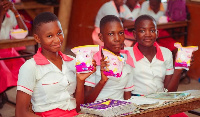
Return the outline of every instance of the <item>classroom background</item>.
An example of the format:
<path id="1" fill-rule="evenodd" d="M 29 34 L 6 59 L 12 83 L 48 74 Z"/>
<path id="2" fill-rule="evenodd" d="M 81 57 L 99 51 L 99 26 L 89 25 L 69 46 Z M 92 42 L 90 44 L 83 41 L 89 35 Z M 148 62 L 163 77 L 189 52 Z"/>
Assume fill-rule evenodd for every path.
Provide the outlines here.
<path id="1" fill-rule="evenodd" d="M 94 29 L 94 24 L 96 15 L 100 7 L 106 2 L 111 0 L 22 0 L 18 3 L 16 3 L 16 7 L 20 13 L 24 14 L 25 18 L 24 22 L 25 21 L 29 26 L 30 31 L 29 36 L 32 36 L 31 27 L 32 20 L 35 16 L 41 12 L 45 11 L 49 11 L 55 13 L 58 17 L 61 23 L 65 37 L 65 42 L 64 40 L 62 51 L 66 54 L 74 55 L 73 54 L 70 49 L 77 46 L 84 45 L 89 45 L 93 44 L 92 38 L 91 34 Z M 187 46 L 200 46 L 199 36 L 200 24 L 200 0 L 186 0 L 186 4 L 189 14 L 187 20 Z M 200 78 L 200 52 L 198 51 L 194 53 L 194 57 L 195 56 L 193 65 L 190 68 L 186 75 L 188 76 L 184 81 L 180 83 L 179 90 L 200 89 L 200 84 L 199 86 Z M 1 113 L 3 117 L 9 117 L 14 116 L 14 111 L 15 107 L 10 103 L 6 103 L 2 109 L 0 109 L 0 113 Z M 7 91 L 8 96 L 10 101 L 15 103 L 15 92 L 16 88 Z M 184 36 L 175 37 L 176 41 L 181 42 L 184 46 Z M 34 47 L 27 47 L 27 51 L 34 51 Z M 141 4 L 146 0 L 139 0 L 139 3 Z M 195 116 L 190 114 L 190 117 L 197 117 Z M 162 2 L 166 2 L 168 0 L 162 0 Z M 188 78 L 191 80 L 189 83 Z"/>

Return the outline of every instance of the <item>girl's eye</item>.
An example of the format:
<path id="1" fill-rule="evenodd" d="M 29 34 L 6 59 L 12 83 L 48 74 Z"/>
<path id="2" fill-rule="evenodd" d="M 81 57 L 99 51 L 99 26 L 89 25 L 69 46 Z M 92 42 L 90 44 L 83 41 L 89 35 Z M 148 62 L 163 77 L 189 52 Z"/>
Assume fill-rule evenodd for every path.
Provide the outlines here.
<path id="1" fill-rule="evenodd" d="M 151 30 L 152 33 L 155 33 L 155 30 Z"/>
<path id="2" fill-rule="evenodd" d="M 111 33 L 108 33 L 108 35 L 113 36 L 115 34 Z"/>
<path id="3" fill-rule="evenodd" d="M 56 35 L 61 35 L 63 33 L 61 32 L 60 32 Z"/>
<path id="4" fill-rule="evenodd" d="M 46 36 L 50 38 L 53 36 L 51 35 Z"/>
<path id="5" fill-rule="evenodd" d="M 121 32 L 118 34 L 123 35 L 124 35 L 124 32 Z"/>
<path id="6" fill-rule="evenodd" d="M 138 32 L 143 33 L 144 33 L 144 30 L 141 30 Z"/>

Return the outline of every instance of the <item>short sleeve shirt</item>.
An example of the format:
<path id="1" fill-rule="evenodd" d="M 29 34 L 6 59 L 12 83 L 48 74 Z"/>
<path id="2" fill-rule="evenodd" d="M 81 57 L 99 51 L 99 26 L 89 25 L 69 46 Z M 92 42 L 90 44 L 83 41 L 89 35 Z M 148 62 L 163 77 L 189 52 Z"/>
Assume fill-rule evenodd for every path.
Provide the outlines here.
<path id="1" fill-rule="evenodd" d="M 17 23 L 14 13 L 10 10 L 8 10 L 7 14 L 2 24 L 2 26 L 0 32 L 0 39 L 10 39 L 10 33 L 11 29 L 15 28 L 17 24 Z"/>
<path id="2" fill-rule="evenodd" d="M 124 99 L 124 92 L 131 91 L 134 89 L 133 81 L 132 77 L 133 77 L 132 71 L 133 67 L 131 65 L 127 64 L 126 63 L 123 67 L 122 76 L 121 76 L 119 81 L 108 79 L 108 80 L 101 91 L 96 99 L 97 100 L 101 100 L 109 98 L 114 99 Z M 96 72 L 91 75 L 91 76 L 86 79 L 85 84 L 86 86 L 95 87 L 101 79 L 101 77 L 100 66 L 97 66 L 97 68 Z M 127 58 L 126 54 L 122 54 L 125 58 L 126 60 Z"/>
<path id="3" fill-rule="evenodd" d="M 63 60 L 62 71 L 55 66 L 54 64 L 49 61 L 41 54 L 40 50 L 38 50 L 37 54 L 31 59 L 26 61 L 22 66 L 20 69 L 19 73 L 18 80 L 17 90 L 19 90 L 26 93 L 32 97 L 31 100 L 33 107 L 33 111 L 36 112 L 42 112 L 50 110 L 57 108 L 59 108 L 63 110 L 71 110 L 76 108 L 76 102 L 74 97 L 73 96 L 76 86 L 76 80 L 75 71 L 76 73 L 75 67 L 71 66 L 75 66 L 75 62 L 72 58 L 65 55 L 60 52 L 60 56 L 61 56 Z"/>
<path id="4" fill-rule="evenodd" d="M 166 75 L 170 75 L 173 74 L 174 71 L 173 66 L 173 62 L 172 55 L 171 51 L 166 48 L 162 47 L 160 47 L 157 43 L 153 44 L 155 45 L 157 49 L 157 53 L 154 57 L 152 61 L 153 62 L 149 62 L 147 58 L 139 51 L 138 46 L 137 48 L 138 43 L 136 43 L 134 47 L 128 47 L 124 49 L 129 50 L 130 53 L 133 59 L 135 66 L 135 68 L 133 68 L 133 75 L 134 73 L 133 80 L 135 89 L 132 92 L 132 93 L 137 94 L 142 94 L 144 95 L 157 92 L 163 92 L 164 90 L 164 80 Z"/>
<path id="5" fill-rule="evenodd" d="M 98 27 L 99 27 L 100 23 L 100 21 L 104 16 L 109 15 L 114 15 L 118 17 L 126 18 L 127 19 L 131 18 L 133 19 L 131 12 L 127 6 L 125 5 L 121 6 L 120 9 L 120 14 L 117 10 L 117 9 L 113 0 L 112 0 L 108 2 L 107 2 L 104 4 L 103 5 L 99 10 L 96 17 L 95 22 L 95 26 Z"/>
<path id="6" fill-rule="evenodd" d="M 141 7 L 141 9 L 139 15 L 143 15 L 146 14 L 152 16 L 158 23 L 158 21 L 161 16 L 165 16 L 165 15 L 167 8 L 167 4 L 165 3 L 160 3 L 161 5 L 160 4 L 160 9 L 156 14 L 152 9 L 151 11 L 149 1 L 145 1 L 145 3 L 144 1 Z"/>

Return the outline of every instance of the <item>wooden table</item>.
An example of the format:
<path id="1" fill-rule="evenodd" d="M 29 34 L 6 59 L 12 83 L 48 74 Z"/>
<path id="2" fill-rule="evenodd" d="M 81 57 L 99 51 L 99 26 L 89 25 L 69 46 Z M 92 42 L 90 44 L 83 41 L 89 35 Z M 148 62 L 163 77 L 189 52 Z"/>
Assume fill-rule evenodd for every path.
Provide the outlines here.
<path id="1" fill-rule="evenodd" d="M 151 109 L 144 111 L 140 113 L 127 116 L 128 117 L 166 117 L 170 115 L 172 115 L 183 112 L 200 108 L 200 98 L 192 98 L 194 99 L 183 100 L 185 101 L 177 102 L 173 103 L 159 108 Z"/>
<path id="2" fill-rule="evenodd" d="M 183 34 L 184 38 L 184 46 L 187 46 L 187 34 L 188 30 L 187 32 L 188 22 L 190 21 L 174 21 L 176 22 L 171 22 L 159 24 L 157 24 L 157 28 L 160 29 L 164 29 L 173 31 L 171 32 L 173 33 L 168 36 L 160 37 L 158 39 L 171 37 L 182 36 Z M 183 31 L 177 32 L 173 30 L 178 28 L 184 28 L 184 31 Z M 126 27 L 130 30 L 133 30 L 134 28 L 134 26 L 129 26 L 131 27 Z"/>
<path id="3" fill-rule="evenodd" d="M 35 1 L 26 1 L 28 2 L 23 2 L 16 4 L 15 5 L 16 9 L 19 10 L 26 10 L 26 11 L 31 17 L 32 18 L 34 19 L 36 15 L 42 12 L 48 11 L 54 13 L 54 7 L 56 7 L 59 5 L 45 5 L 38 3 Z"/>
<path id="4" fill-rule="evenodd" d="M 35 41 L 33 37 L 28 37 L 24 39 L 12 39 L 0 40 L 0 49 L 3 49 L 15 47 L 27 46 L 34 45 L 35 47 L 35 53 L 33 54 L 28 54 L 14 57 L 2 58 L 0 58 L 0 60 L 10 59 L 24 57 L 31 56 L 35 54 L 37 52 L 38 46 L 37 42 Z"/>

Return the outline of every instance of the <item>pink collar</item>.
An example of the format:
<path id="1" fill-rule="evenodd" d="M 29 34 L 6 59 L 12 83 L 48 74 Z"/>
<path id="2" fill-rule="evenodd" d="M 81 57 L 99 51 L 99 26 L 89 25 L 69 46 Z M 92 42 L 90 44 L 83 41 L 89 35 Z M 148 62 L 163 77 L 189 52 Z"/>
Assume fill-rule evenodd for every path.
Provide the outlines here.
<path id="1" fill-rule="evenodd" d="M 140 51 L 138 48 L 138 42 L 134 45 L 133 50 L 136 60 L 137 61 L 141 60 L 144 56 Z M 154 44 L 155 48 L 156 46 L 157 53 L 156 54 L 156 58 L 162 61 L 164 61 L 164 60 L 160 47 L 157 43 L 156 41 Z"/>
<path id="2" fill-rule="evenodd" d="M 39 48 L 37 52 L 33 57 L 37 65 L 43 65 L 50 64 L 50 63 L 46 58 L 46 57 L 42 55 L 41 50 L 42 52 L 42 48 Z M 62 58 L 64 61 L 71 61 L 74 59 L 72 58 L 71 58 L 68 56 L 64 54 L 60 51 L 58 53 Z"/>
<path id="3" fill-rule="evenodd" d="M 128 50 L 120 50 L 120 53 L 126 54 L 127 56 L 127 58 L 126 63 L 130 65 L 135 68 L 133 60 Z M 99 51 L 95 54 L 93 58 L 95 59 L 97 65 L 100 65 L 100 60 L 102 59 L 101 55 L 101 51 L 103 47 L 104 46 L 100 46 Z"/>
<path id="4" fill-rule="evenodd" d="M 120 13 L 119 14 L 123 12 L 125 12 L 125 8 L 122 6 L 120 6 Z M 117 8 L 113 0 L 112 0 L 112 4 L 116 10 L 118 12 Z"/>

